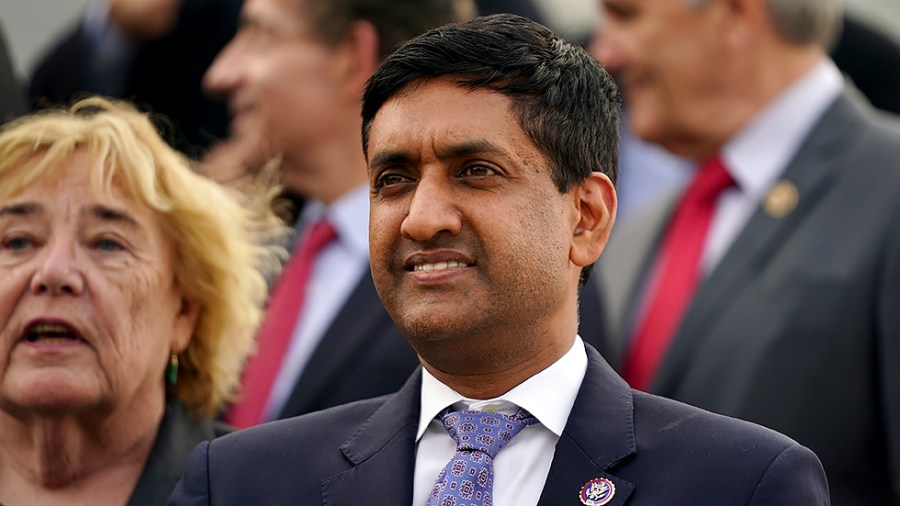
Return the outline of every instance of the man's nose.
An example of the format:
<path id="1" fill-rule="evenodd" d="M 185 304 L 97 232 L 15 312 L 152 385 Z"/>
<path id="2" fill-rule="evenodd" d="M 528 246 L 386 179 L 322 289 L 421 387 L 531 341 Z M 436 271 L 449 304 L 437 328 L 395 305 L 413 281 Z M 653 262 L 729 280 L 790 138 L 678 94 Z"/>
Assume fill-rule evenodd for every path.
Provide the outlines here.
<path id="1" fill-rule="evenodd" d="M 65 295 L 80 295 L 84 288 L 84 280 L 80 262 L 76 257 L 75 245 L 71 242 L 62 240 L 47 243 L 32 279 L 31 287 L 34 294 Z"/>
<path id="2" fill-rule="evenodd" d="M 232 93 L 242 78 L 242 60 L 240 44 L 237 39 L 233 39 L 218 54 L 204 75 L 203 80 L 203 87 L 207 94 L 216 97 L 225 99 Z"/>
<path id="3" fill-rule="evenodd" d="M 440 234 L 446 234 L 452 236 L 459 234 L 462 224 L 462 215 L 460 209 L 454 200 L 451 190 L 452 182 L 444 180 L 438 177 L 425 177 L 419 181 L 412 195 L 408 212 L 401 225 L 401 232 L 403 236 L 416 241 L 426 241 Z"/>

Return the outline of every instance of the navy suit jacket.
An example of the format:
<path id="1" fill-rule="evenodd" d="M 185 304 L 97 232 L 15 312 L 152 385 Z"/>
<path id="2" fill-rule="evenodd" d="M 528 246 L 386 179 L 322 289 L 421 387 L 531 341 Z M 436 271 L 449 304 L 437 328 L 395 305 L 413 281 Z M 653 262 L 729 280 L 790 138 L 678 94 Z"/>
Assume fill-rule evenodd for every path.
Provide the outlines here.
<path id="1" fill-rule="evenodd" d="M 823 469 L 813 453 L 788 438 L 760 426 L 714 414 L 673 401 L 630 390 L 593 348 L 588 345 L 589 367 L 567 424 L 559 441 L 540 501 L 541 506 L 579 505 L 579 490 L 589 481 L 603 477 L 615 483 L 615 493 L 608 505 L 782 505 L 789 506 L 826 505 L 830 503 Z M 252 428 L 200 445 L 191 454 L 185 472 L 169 503 L 176 506 L 203 505 L 289 504 L 294 505 L 410 505 L 412 500 L 416 432 L 419 414 L 421 374 L 418 370 L 398 393 Z"/>

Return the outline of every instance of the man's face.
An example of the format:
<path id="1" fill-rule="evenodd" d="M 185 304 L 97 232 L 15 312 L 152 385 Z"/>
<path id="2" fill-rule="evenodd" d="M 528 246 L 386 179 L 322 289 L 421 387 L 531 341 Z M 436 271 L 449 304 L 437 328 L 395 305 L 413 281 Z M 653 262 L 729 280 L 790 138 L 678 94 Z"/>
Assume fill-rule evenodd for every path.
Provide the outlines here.
<path id="1" fill-rule="evenodd" d="M 721 110 L 720 93 L 723 77 L 727 72 L 728 58 L 723 45 L 724 9 L 718 0 L 709 0 L 701 7 L 688 6 L 690 0 L 601 0 L 604 15 L 596 37 L 590 48 L 591 52 L 617 79 L 625 97 L 631 127 L 638 136 L 684 154 L 684 146 L 697 142 L 696 137 L 709 135 L 707 130 L 716 126 L 716 110 Z"/>
<path id="2" fill-rule="evenodd" d="M 435 357 L 445 361 L 470 355 L 481 363 L 541 345 L 527 340 L 523 335 L 545 325 L 568 308 L 565 301 L 575 297 L 579 268 L 569 258 L 573 231 L 580 217 L 571 192 L 560 194 L 553 181 L 548 161 L 520 127 L 506 96 L 483 89 L 471 91 L 442 78 L 410 85 L 383 104 L 371 124 L 369 143 L 369 178 L 371 190 L 370 251 L 372 272 L 377 291 L 394 320 L 426 361 Z M 560 329 L 532 333 L 548 338 Z"/>
<path id="3" fill-rule="evenodd" d="M 243 6 L 240 29 L 234 39 L 223 49 L 207 72 L 204 83 L 209 92 L 227 97 L 232 118 L 231 135 L 226 145 L 244 146 L 245 150 L 235 149 L 231 151 L 244 153 L 250 165 L 258 164 L 276 154 L 301 153 L 323 143 L 340 127 L 336 108 L 346 106 L 346 98 L 342 92 L 342 59 L 335 56 L 335 49 L 318 40 L 303 18 L 300 0 L 247 0 Z M 285 185 L 291 186 L 288 174 Z"/>

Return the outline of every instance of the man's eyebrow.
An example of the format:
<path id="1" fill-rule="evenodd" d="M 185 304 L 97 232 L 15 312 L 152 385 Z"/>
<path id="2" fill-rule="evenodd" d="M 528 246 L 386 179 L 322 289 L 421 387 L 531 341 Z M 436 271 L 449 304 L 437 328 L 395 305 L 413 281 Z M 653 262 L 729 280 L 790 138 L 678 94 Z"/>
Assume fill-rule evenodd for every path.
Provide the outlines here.
<path id="1" fill-rule="evenodd" d="M 455 158 L 468 156 L 483 153 L 490 153 L 505 154 L 505 151 L 499 148 L 494 144 L 486 140 L 472 140 L 441 147 L 437 150 L 437 154 L 442 158 Z M 370 167 L 386 165 L 408 163 L 414 158 L 403 151 L 384 151 L 373 155 L 370 162 Z"/>
<path id="2" fill-rule="evenodd" d="M 130 214 L 124 211 L 101 205 L 94 205 L 87 210 L 87 214 L 103 221 L 122 223 L 132 228 L 140 228 L 138 221 Z"/>
<path id="3" fill-rule="evenodd" d="M 38 214 L 43 212 L 43 206 L 36 203 L 22 203 L 20 204 L 16 204 L 0 207 L 0 217 L 11 216 L 25 216 L 33 214 Z"/>
<path id="4" fill-rule="evenodd" d="M 379 152 L 373 155 L 369 163 L 369 167 L 398 164 L 407 163 L 413 158 L 406 153 L 399 151 L 382 151 L 384 152 Z"/>
<path id="5" fill-rule="evenodd" d="M 496 153 L 503 154 L 505 152 L 494 144 L 486 140 L 481 139 L 477 140 L 466 141 L 456 144 L 449 145 L 438 150 L 438 155 L 444 158 L 454 158 L 483 153 Z"/>

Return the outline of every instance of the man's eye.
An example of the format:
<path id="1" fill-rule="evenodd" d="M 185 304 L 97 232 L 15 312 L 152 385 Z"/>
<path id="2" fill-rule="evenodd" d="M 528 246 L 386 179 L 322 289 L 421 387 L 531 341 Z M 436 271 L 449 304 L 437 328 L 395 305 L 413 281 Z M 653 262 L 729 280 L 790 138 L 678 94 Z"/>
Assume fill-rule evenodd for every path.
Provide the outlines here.
<path id="1" fill-rule="evenodd" d="M 409 178 L 398 174 L 394 174 L 388 173 L 381 176 L 376 180 L 375 189 L 377 190 L 382 188 L 399 184 L 409 181 Z"/>
<path id="2" fill-rule="evenodd" d="M 461 175 L 468 176 L 487 176 L 494 175 L 498 173 L 495 169 L 489 166 L 483 165 L 472 165 L 464 168 Z"/>

